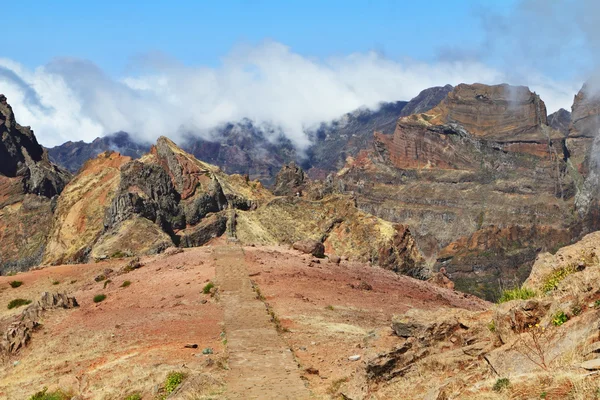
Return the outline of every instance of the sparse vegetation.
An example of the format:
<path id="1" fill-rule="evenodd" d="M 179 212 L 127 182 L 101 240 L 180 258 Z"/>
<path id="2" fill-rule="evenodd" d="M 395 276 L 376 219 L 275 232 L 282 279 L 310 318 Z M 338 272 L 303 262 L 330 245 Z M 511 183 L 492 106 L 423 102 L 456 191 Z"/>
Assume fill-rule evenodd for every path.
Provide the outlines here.
<path id="1" fill-rule="evenodd" d="M 202 290 L 204 294 L 209 294 L 214 287 L 215 286 L 213 282 L 209 282 L 204 286 L 203 290 Z"/>
<path id="2" fill-rule="evenodd" d="M 164 385 L 164 391 L 167 396 L 173 392 L 184 380 L 186 376 L 184 373 L 180 372 L 172 372 L 168 374 L 168 375 Z"/>
<path id="3" fill-rule="evenodd" d="M 48 392 L 48 388 L 44 388 L 44 389 L 36 393 L 29 398 L 29 400 L 70 400 L 71 396 L 60 390 L 55 391 L 51 392 Z"/>
<path id="4" fill-rule="evenodd" d="M 130 395 L 125 398 L 124 400 L 142 400 L 142 396 L 140 394 L 136 393 L 131 395 Z"/>
<path id="5" fill-rule="evenodd" d="M 551 274 L 547 276 L 543 283 L 542 287 L 542 291 L 545 293 L 552 291 L 558 288 L 559 283 L 563 280 L 568 276 L 577 271 L 576 267 L 574 265 L 570 265 L 565 267 L 554 270 Z"/>
<path id="6" fill-rule="evenodd" d="M 53 280 L 52 283 L 52 285 L 59 285 L 60 283 L 61 282 L 57 280 Z"/>
<path id="7" fill-rule="evenodd" d="M 552 320 L 552 324 L 556 326 L 560 326 L 567 322 L 569 318 L 568 317 L 563 311 L 558 311 L 553 315 Z"/>
<path id="8" fill-rule="evenodd" d="M 492 388 L 493 391 L 497 392 L 501 392 L 506 389 L 510 386 L 510 380 L 507 378 L 499 378 L 495 383 Z"/>
<path id="9" fill-rule="evenodd" d="M 600 298 L 598 301 L 597 299 L 594 303 L 594 307 L 596 308 L 600 308 Z"/>
<path id="10" fill-rule="evenodd" d="M 127 254 L 121 251 L 117 251 L 111 255 L 111 258 L 123 258 L 127 257 Z"/>
<path id="11" fill-rule="evenodd" d="M 19 299 L 14 299 L 11 301 L 10 301 L 8 305 L 8 309 L 11 309 L 25 305 L 27 305 L 31 303 L 32 301 L 30 300 L 18 298 Z"/>
<path id="12" fill-rule="evenodd" d="M 129 287 L 131 284 L 131 282 L 127 280 L 123 282 L 121 286 L 123 288 Z"/>
<path id="13" fill-rule="evenodd" d="M 530 289 L 523 287 L 519 287 L 521 288 L 516 288 L 508 290 L 504 290 L 501 296 L 498 301 L 498 303 L 502 303 L 507 302 L 513 300 L 524 300 L 532 298 L 536 296 L 536 292 Z"/>
<path id="14" fill-rule="evenodd" d="M 493 320 L 491 320 L 488 324 L 487 326 L 490 332 L 494 333 L 495 331 L 496 333 L 496 328 L 495 321 Z"/>
<path id="15" fill-rule="evenodd" d="M 112 280 L 109 279 L 105 281 L 103 285 L 103 288 L 106 288 L 108 284 L 112 283 Z"/>
<path id="16" fill-rule="evenodd" d="M 99 303 L 105 300 L 107 296 L 104 294 L 99 294 L 95 296 L 94 296 L 93 300 L 95 303 Z"/>
<path id="17" fill-rule="evenodd" d="M 327 393 L 333 396 L 337 394 L 344 383 L 348 382 L 349 378 L 345 377 L 333 381 L 330 386 L 327 390 Z"/>
<path id="18" fill-rule="evenodd" d="M 13 288 L 17 288 L 20 287 L 23 283 L 22 281 L 18 281 L 14 280 L 16 281 L 12 281 L 8 284 Z"/>
<path id="19" fill-rule="evenodd" d="M 334 310 L 334 306 L 330 305 L 329 305 L 325 307 L 326 309 L 332 311 Z"/>

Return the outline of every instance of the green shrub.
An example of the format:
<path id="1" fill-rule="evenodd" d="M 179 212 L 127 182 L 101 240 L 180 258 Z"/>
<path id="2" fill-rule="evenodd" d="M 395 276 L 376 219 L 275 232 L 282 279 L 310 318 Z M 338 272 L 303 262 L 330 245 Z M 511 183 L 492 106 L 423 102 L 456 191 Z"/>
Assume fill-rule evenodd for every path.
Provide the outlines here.
<path id="1" fill-rule="evenodd" d="M 568 316 L 562 311 L 558 311 L 553 315 L 552 320 L 553 325 L 557 326 L 561 326 L 562 325 L 566 322 L 568 321 Z"/>
<path id="2" fill-rule="evenodd" d="M 499 378 L 495 383 L 492 388 L 493 391 L 500 392 L 506 389 L 510 386 L 510 382 L 508 378 Z"/>
<path id="3" fill-rule="evenodd" d="M 596 308 L 600 308 L 600 298 L 598 301 L 597 299 L 594 303 L 594 307 Z"/>
<path id="4" fill-rule="evenodd" d="M 29 398 L 29 400 L 68 400 L 72 397 L 60 390 L 48 393 L 48 388 L 44 388 L 43 390 L 36 393 Z"/>
<path id="5" fill-rule="evenodd" d="M 15 299 L 9 302 L 8 307 L 8 309 L 11 309 L 25 305 L 27 305 L 31 303 L 32 301 L 30 300 L 18 298 L 19 299 Z"/>
<path id="6" fill-rule="evenodd" d="M 495 331 L 496 333 L 496 325 L 494 320 L 491 320 L 488 324 L 487 326 L 490 332 L 494 333 Z"/>
<path id="7" fill-rule="evenodd" d="M 131 395 L 130 395 L 125 398 L 125 400 L 142 400 L 142 396 L 140 394 L 136 393 Z"/>
<path id="8" fill-rule="evenodd" d="M 168 396 L 169 393 L 170 394 L 182 383 L 186 376 L 184 373 L 178 372 L 172 372 L 168 374 L 168 375 L 164 385 L 164 390 Z"/>
<path id="9" fill-rule="evenodd" d="M 95 303 L 99 303 L 105 300 L 107 296 L 104 294 L 99 294 L 95 296 L 94 296 L 93 300 Z"/>
<path id="10" fill-rule="evenodd" d="M 55 280 L 53 282 L 52 280 L 52 285 L 58 285 L 61 283 L 59 281 Z"/>
<path id="11" fill-rule="evenodd" d="M 536 292 L 527 288 L 522 287 L 516 288 L 508 290 L 504 290 L 501 296 L 497 302 L 502 303 L 513 300 L 524 300 L 532 298 L 536 296 Z"/>
<path id="12" fill-rule="evenodd" d="M 12 288 L 16 288 L 20 287 L 23 283 L 22 281 L 18 281 L 14 280 L 16 281 L 12 281 L 9 283 Z"/>
<path id="13" fill-rule="evenodd" d="M 122 287 L 124 288 L 130 286 L 131 284 L 131 282 L 127 280 L 123 282 L 121 286 Z"/>
<path id="14" fill-rule="evenodd" d="M 105 281 L 103 285 L 103 288 L 106 288 L 108 284 L 112 283 L 112 280 L 109 279 Z"/>
<path id="15" fill-rule="evenodd" d="M 210 282 L 204 286 L 203 290 L 202 290 L 204 294 L 208 294 L 210 293 L 212 288 L 214 288 L 214 283 Z"/>
<path id="16" fill-rule="evenodd" d="M 571 274 L 577 271 L 574 266 L 568 266 L 554 270 L 551 274 L 546 277 L 542 286 L 542 290 L 544 293 L 552 291 L 556 289 L 561 281 Z"/>

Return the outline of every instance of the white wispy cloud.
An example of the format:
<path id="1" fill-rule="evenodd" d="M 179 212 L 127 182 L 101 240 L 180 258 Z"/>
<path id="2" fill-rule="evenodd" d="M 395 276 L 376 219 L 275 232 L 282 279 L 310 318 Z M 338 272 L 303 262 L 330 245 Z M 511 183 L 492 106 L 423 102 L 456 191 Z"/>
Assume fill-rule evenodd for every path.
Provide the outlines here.
<path id="1" fill-rule="evenodd" d="M 0 59 L 0 92 L 6 94 L 21 123 L 33 127 L 40 142 L 49 147 L 70 140 L 90 140 L 122 129 L 140 140 L 152 142 L 160 135 L 166 135 L 178 141 L 187 132 L 206 137 L 218 125 L 248 118 L 259 124 L 278 127 L 300 150 L 309 144 L 305 131 L 323 121 L 329 121 L 360 107 L 376 108 L 381 101 L 409 100 L 425 88 L 439 85 L 477 82 L 495 84 L 509 80 L 506 74 L 476 61 L 442 61 L 431 63 L 389 60 L 375 52 L 353 54 L 323 60 L 306 57 L 277 42 L 265 42 L 259 45 L 237 47 L 215 68 L 185 66 L 175 60 L 144 58 L 137 59 L 138 73 L 114 79 L 93 64 L 84 60 L 62 58 L 30 71 L 14 60 Z M 530 82 L 508 82 L 528 85 L 542 96 L 551 112 L 561 107 L 569 108 L 580 83 L 555 82 L 540 75 L 532 75 Z"/>

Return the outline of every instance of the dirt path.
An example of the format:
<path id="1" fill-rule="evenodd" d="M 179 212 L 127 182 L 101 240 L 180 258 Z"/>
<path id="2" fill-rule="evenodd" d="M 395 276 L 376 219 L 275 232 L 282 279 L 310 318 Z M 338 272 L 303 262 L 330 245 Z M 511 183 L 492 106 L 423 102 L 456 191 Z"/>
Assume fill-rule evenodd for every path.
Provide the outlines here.
<path id="1" fill-rule="evenodd" d="M 257 298 L 252 286 L 244 259 L 244 253 L 240 246 L 223 246 L 213 249 L 216 260 L 216 278 L 219 285 L 221 301 L 224 307 L 224 316 L 230 369 L 227 385 L 226 398 L 234 399 L 309 399 L 311 394 L 300 377 L 300 372 L 291 352 L 280 338 L 263 302 Z"/>

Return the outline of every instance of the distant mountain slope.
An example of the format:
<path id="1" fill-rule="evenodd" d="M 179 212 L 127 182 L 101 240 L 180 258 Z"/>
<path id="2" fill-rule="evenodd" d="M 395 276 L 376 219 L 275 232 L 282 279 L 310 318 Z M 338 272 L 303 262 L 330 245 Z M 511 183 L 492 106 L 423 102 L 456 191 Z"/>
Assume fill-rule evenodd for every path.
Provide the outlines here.
<path id="1" fill-rule="evenodd" d="M 282 135 L 275 132 L 267 132 L 247 119 L 219 127 L 214 133 L 214 139 L 206 139 L 190 137 L 187 143 L 182 143 L 182 148 L 199 159 L 219 166 L 227 173 L 247 174 L 252 179 L 258 179 L 267 184 L 271 184 L 276 174 L 283 165 L 292 161 L 299 161 L 312 177 L 324 178 L 327 174 L 343 166 L 347 157 L 357 155 L 360 150 L 367 148 L 372 144 L 374 131 L 392 134 L 399 116 L 426 111 L 437 105 L 453 87 L 449 86 L 428 88 L 409 102 L 401 101 L 383 104 L 376 110 L 362 109 L 349 113 L 334 121 L 322 124 L 315 131 L 309 132 L 314 142 L 304 154 L 299 154 L 289 140 Z M 133 158 L 138 158 L 150 149 L 150 145 L 137 143 L 124 131 L 96 139 L 92 143 L 78 142 L 70 142 L 48 149 L 51 160 L 73 172 L 78 171 L 86 161 L 105 151 L 112 150 Z"/>

